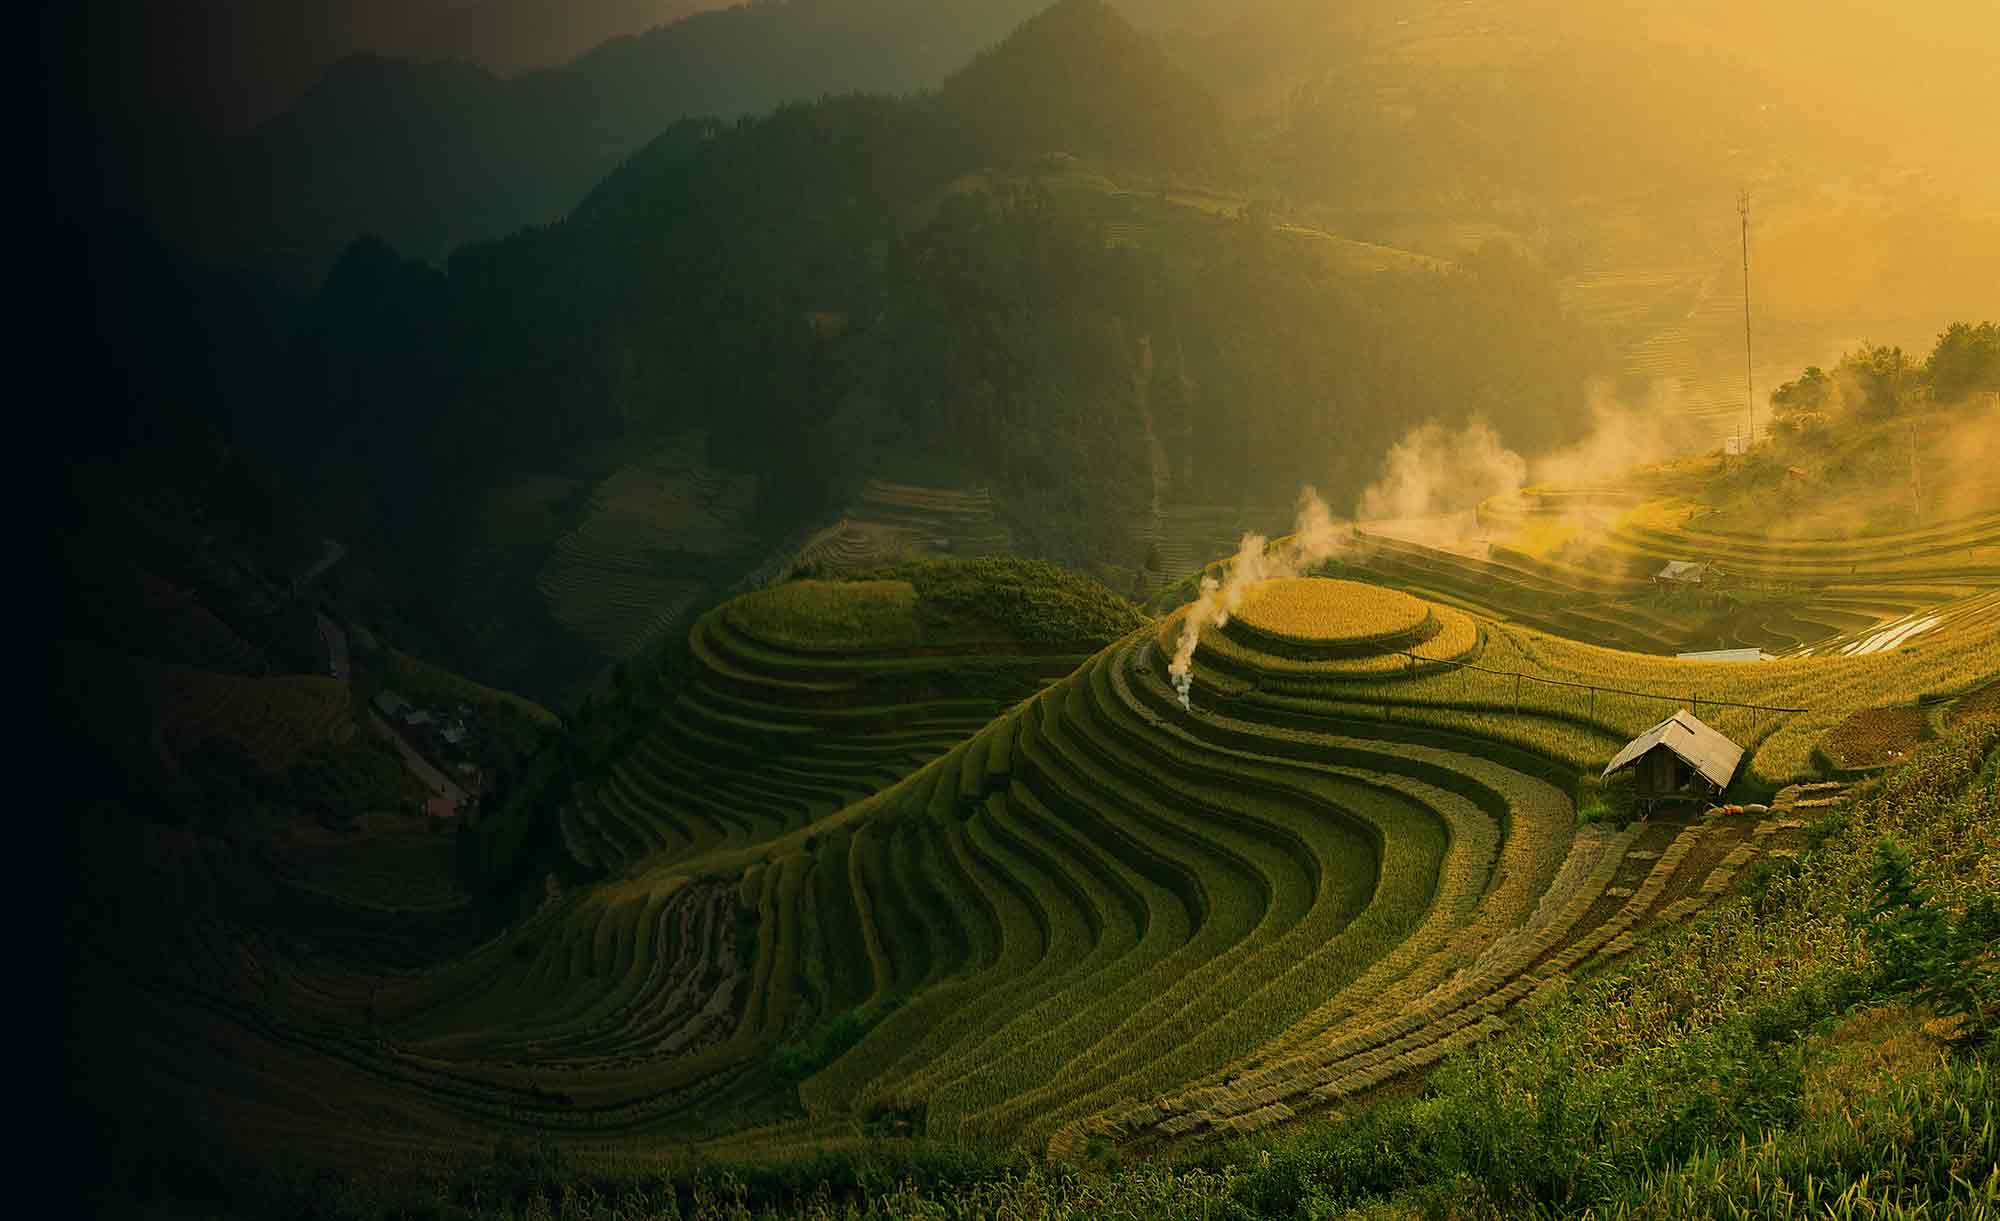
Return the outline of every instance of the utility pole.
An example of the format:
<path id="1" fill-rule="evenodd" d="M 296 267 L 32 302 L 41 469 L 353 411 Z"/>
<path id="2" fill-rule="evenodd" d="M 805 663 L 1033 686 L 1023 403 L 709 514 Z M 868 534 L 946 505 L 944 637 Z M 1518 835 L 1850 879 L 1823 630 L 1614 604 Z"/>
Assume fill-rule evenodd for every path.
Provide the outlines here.
<path id="1" fill-rule="evenodd" d="M 1917 421 L 1913 419 L 1909 423 L 1911 478 L 1913 505 L 1913 522 L 1918 525 L 1922 524 L 1921 511 L 1922 499 L 1921 476 Z"/>
<path id="2" fill-rule="evenodd" d="M 1740 191 L 1738 205 L 1741 224 L 1743 278 L 1745 298 L 1744 311 L 1745 327 L 1746 377 L 1746 429 L 1743 451 L 1746 455 L 1750 444 L 1754 437 L 1754 381 L 1752 372 L 1750 290 L 1747 237 L 1750 206 L 1750 195 L 1746 187 Z"/>

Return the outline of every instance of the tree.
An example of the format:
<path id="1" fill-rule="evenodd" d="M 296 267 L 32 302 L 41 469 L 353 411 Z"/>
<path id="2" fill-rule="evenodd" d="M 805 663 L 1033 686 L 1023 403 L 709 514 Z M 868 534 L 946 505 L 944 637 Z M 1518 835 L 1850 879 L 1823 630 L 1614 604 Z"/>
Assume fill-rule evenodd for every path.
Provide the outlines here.
<path id="1" fill-rule="evenodd" d="M 1783 384 L 1772 393 L 1770 400 L 1774 416 L 1781 420 L 1802 413 L 1830 414 L 1837 411 L 1841 404 L 1839 382 L 1819 366 L 1808 366 L 1800 378 Z"/>
<path id="2" fill-rule="evenodd" d="M 1985 322 L 1975 326 L 1958 321 L 1943 332 L 1924 369 L 1934 399 L 1940 403 L 1952 403 L 1970 395 L 1983 392 L 2000 392 L 2000 324 Z"/>
<path id="3" fill-rule="evenodd" d="M 1864 345 L 1860 351 L 1845 354 L 1836 372 L 1843 382 L 1842 397 L 1849 408 L 1869 417 L 1878 418 L 1896 415 L 1908 409 L 1920 387 L 1920 380 L 1900 346 Z"/>

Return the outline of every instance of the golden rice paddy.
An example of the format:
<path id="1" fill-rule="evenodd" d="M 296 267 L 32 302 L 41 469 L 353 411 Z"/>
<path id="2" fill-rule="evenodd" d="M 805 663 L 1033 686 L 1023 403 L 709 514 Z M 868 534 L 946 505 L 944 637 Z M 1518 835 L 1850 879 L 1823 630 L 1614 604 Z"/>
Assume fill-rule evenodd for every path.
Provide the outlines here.
<path id="1" fill-rule="evenodd" d="M 1429 604 L 1404 592 L 1365 583 L 1317 577 L 1267 579 L 1247 590 L 1234 617 L 1251 629 L 1291 639 L 1320 642 L 1358 642 L 1413 632 L 1422 626 L 1432 614 Z"/>

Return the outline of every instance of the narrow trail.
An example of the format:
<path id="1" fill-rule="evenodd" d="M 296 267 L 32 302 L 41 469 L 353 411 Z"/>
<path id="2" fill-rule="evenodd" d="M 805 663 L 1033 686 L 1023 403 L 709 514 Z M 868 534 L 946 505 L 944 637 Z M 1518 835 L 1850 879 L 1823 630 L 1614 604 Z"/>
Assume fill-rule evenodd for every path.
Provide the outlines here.
<path id="1" fill-rule="evenodd" d="M 464 803 L 467 792 L 427 760 L 409 744 L 405 738 L 377 713 L 370 711 L 370 724 L 397 749 L 409 770 L 438 795 L 457 803 Z"/>
<path id="2" fill-rule="evenodd" d="M 323 612 L 316 611 L 315 615 L 319 632 L 327 652 L 329 675 L 346 682 L 351 676 L 348 642 L 344 630 L 332 619 Z"/>
<path id="3" fill-rule="evenodd" d="M 1147 512 L 1135 535 L 1143 544 L 1156 545 L 1163 539 L 1165 525 L 1165 500 L 1171 484 L 1171 467 L 1166 449 L 1157 429 L 1152 403 L 1151 389 L 1155 365 L 1150 335 L 1139 335 L 1136 340 L 1137 356 L 1133 356 L 1134 343 L 1128 342 L 1125 323 L 1121 318 L 1117 323 L 1120 352 L 1125 361 L 1142 427 L 1150 475 L 1151 491 Z"/>
<path id="4" fill-rule="evenodd" d="M 1151 337 L 1143 335 L 1138 338 L 1140 357 L 1134 369 L 1135 398 L 1140 409 L 1148 455 L 1152 487 L 1150 511 L 1156 525 L 1162 517 L 1164 499 L 1170 483 L 1170 466 L 1167 453 L 1156 426 L 1151 398 L 1154 364 Z"/>
<path id="5" fill-rule="evenodd" d="M 308 587 L 321 575 L 347 555 L 348 549 L 346 545 L 331 539 L 324 539 L 322 543 L 322 553 L 315 563 L 293 579 L 290 586 L 291 591 L 294 595 Z"/>

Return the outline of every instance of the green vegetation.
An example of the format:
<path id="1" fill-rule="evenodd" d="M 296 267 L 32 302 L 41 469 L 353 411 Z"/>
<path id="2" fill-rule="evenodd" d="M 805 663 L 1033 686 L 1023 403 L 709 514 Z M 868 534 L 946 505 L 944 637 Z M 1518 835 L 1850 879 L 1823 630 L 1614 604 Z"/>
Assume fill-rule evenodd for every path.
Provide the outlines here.
<path id="1" fill-rule="evenodd" d="M 1205 1146 L 1170 1162 L 1044 1163 L 971 1145 L 886 1139 L 813 1153 L 719 1154 L 697 1163 L 573 1161 L 558 1149 L 503 1140 L 492 1155 L 368 1180 L 315 1179 L 315 1201 L 328 1216 L 387 1217 L 420 1197 L 450 1216 L 467 1211 L 596 1219 L 614 1216 L 974 1216 L 1009 1208 L 1088 1216 L 1310 1216 L 1341 1208 L 1386 1218 L 1441 1210 L 1460 1216 L 1621 1217 L 1996 1216 L 1993 1047 L 1976 1022 L 1992 1018 L 1990 911 L 2000 890 L 1986 817 L 2000 753 L 2000 720 L 1981 718 L 1956 731 L 1868 792 L 1834 828 L 1712 917 L 1699 917 L 1633 947 L 1629 960 L 1547 991 L 1500 1035 L 1449 1058 L 1415 1092 L 1344 1104 L 1313 1125 Z M 215 1177 L 243 1208 L 295 1198 L 302 1185 L 267 1169 L 254 1176 Z M 765 1130 L 768 1150 L 786 1148 L 786 1125 Z M 1959 964 L 1957 975 L 1934 969 L 1939 956 Z"/>
<path id="2" fill-rule="evenodd" d="M 1931 403 L 1952 404 L 1976 395 L 2000 392 L 2000 324 L 1957 322 L 1942 333 L 1928 358 L 1917 364 L 1898 347 L 1865 344 L 1860 350 L 1846 353 L 1831 372 L 1809 365 L 1798 379 L 1784 384 L 1770 394 L 1775 427 L 1787 434 L 1808 435 L 1849 422 L 1916 413 Z"/>
<path id="3" fill-rule="evenodd" d="M 1522 453 L 1558 452 L 1588 427 L 1591 377 L 1617 371 L 1665 436 L 1713 437 L 1736 412 L 1739 319 L 1795 358 L 1852 317 L 1774 326 L 1737 296 L 1712 215 L 1749 166 L 1772 206 L 1758 265 L 1799 282 L 1797 197 L 1853 176 L 1921 193 L 1903 158 L 1936 134 L 1889 121 L 1897 151 L 1863 174 L 1812 142 L 1844 126 L 1756 100 L 1794 97 L 1806 27 L 1771 26 L 1766 65 L 1684 105 L 1650 83 L 1718 64 L 1717 19 L 1649 0 L 1628 13 L 1380 13 L 1288 4 L 1217 13 L 1134 0 L 1175 34 L 1144 36 L 1100 0 L 1062 0 L 926 93 L 828 96 L 762 116 L 557 139 L 603 105 L 675 104 L 680 57 L 756 33 L 763 51 L 837 60 L 849 40 L 922 80 L 972 23 L 996 35 L 1015 10 L 833 0 L 746 6 L 513 82 L 357 60 L 257 141 L 309 162 L 327 197 L 278 243 L 313 258 L 371 144 L 337 138 L 378 77 L 405 84 L 442 128 L 482 113 L 543 170 L 540 226 L 500 235 L 522 203 L 480 146 L 398 182 L 485 181 L 490 214 L 378 220 L 416 245 L 353 240 L 303 304 L 166 255 L 149 239 L 56 231 L 105 299 L 44 312 L 78 320 L 79 433 L 124 455 L 84 464 L 64 505 L 58 720 L 92 784 L 60 820 L 84 863 L 68 892 L 69 1068 L 111 1193 L 208 1196 L 196 1208 L 345 1215 L 1050 1215 L 1989 1216 L 2000 1209 L 1993 1116 L 2000 572 L 1994 324 L 1948 328 L 1927 360 L 1873 344 L 1774 393 L 1775 438 L 1747 453 L 1521 490 L 1478 507 L 1487 545 L 1357 535 L 1321 573 L 1257 589 L 1170 674 L 1204 566 L 1271 515 L 1257 500 L 1311 481 L 1344 508 L 1415 425 L 1479 416 Z M 1650 803 L 1598 773 L 1613 750 L 1683 706 L 1745 747 L 1726 805 Z M 480 797 L 460 819 L 418 821 L 411 773 L 373 736 L 370 697 L 389 685 L 464 716 L 487 755 L 438 759 Z M 309 1149 L 311 1187 L 230 1161 Z M 1662 655 L 1731 644 L 1784 656 L 1725 663 Z M 567 174 L 626 159 L 587 191 Z"/>
<path id="4" fill-rule="evenodd" d="M 803 551 L 842 516 L 886 524 L 916 481 L 964 493 L 968 503 L 908 515 L 960 528 L 918 531 L 900 542 L 855 534 L 849 545 L 877 563 L 907 549 L 966 556 L 1003 547 L 1093 573 L 1137 574 L 1156 526 L 1186 505 L 1236 504 L 1244 489 L 1314 482 L 1339 503 L 1374 479 L 1376 458 L 1413 424 L 1437 414 L 1484 413 L 1518 445 L 1539 450 L 1578 431 L 1600 345 L 1562 303 L 1556 271 L 1527 248 L 1425 259 L 1332 232 L 1319 218 L 1277 214 L 1247 193 L 1191 181 L 1240 174 L 1218 107 L 1169 57 L 1102 4 L 1071 1 L 1055 7 L 932 93 L 894 100 L 843 94 L 744 121 L 687 123 L 638 148 L 556 223 L 445 249 L 358 240 L 340 255 L 306 304 L 243 324 L 166 267 L 145 298 L 233 339 L 186 346 L 229 367 L 263 361 L 271 377 L 227 385 L 215 414 L 256 423 L 257 445 L 323 503 L 343 507 L 346 535 L 378 542 L 399 583 L 438 598 L 483 652 L 471 670 L 557 706 L 609 663 L 646 655 L 743 575 Z M 953 455 L 954 479 L 907 473 L 935 454 Z M 1327 258 L 1326 248 L 1373 251 L 1367 259 Z"/>
<path id="5" fill-rule="evenodd" d="M 443 668 L 401 652 L 390 649 L 387 656 L 385 679 L 394 687 L 417 698 L 446 702 L 468 701 L 478 704 L 500 705 L 523 719 L 543 728 L 553 728 L 561 724 L 555 715 L 536 703 L 509 692 L 495 689 L 472 681 Z"/>
<path id="6" fill-rule="evenodd" d="M 1093 582 L 1032 561 L 995 557 L 970 561 L 924 561 L 880 577 L 843 581 L 793 581 L 738 598 L 700 617 L 689 634 L 686 662 L 668 686 L 646 681 L 620 682 L 610 704 L 572 724 L 570 733 L 536 759 L 499 816 L 477 831 L 477 875 L 491 884 L 518 882 L 528 861 L 567 861 L 566 868 L 603 874 L 699 857 L 719 849 L 748 847 L 803 827 L 887 786 L 960 743 L 1010 704 L 1074 667 L 1085 652 L 1140 621 L 1130 607 Z"/>
<path id="7" fill-rule="evenodd" d="M 731 627 L 774 645 L 816 652 L 889 651 L 913 648 L 921 642 L 917 591 L 909 581 L 894 579 L 831 582 L 811 580 L 794 581 L 731 601 L 724 612 Z"/>
<path id="8" fill-rule="evenodd" d="M 919 561 L 878 571 L 881 578 L 910 581 L 919 597 L 918 613 L 929 632 L 949 632 L 962 624 L 995 623 L 1014 639 L 1027 643 L 1103 645 L 1142 623 L 1129 604 L 1097 582 L 1045 562 L 996 555 L 966 562 Z"/>
<path id="9" fill-rule="evenodd" d="M 1246 1212 L 1430 1196 L 1501 1211 L 1614 1209 L 1683 1171 L 1672 1190 L 1715 1191 L 1715 1157 L 1822 1173 L 1817 1134 L 1779 1100 L 1842 1061 L 1815 1043 L 1873 1004 L 1930 1040 L 1975 1043 L 1991 1017 L 1983 954 L 1990 913 L 1962 883 L 1983 877 L 1982 771 L 1992 723 L 1978 715 L 2000 665 L 1993 593 L 1928 605 L 1904 624 L 1871 624 L 1821 655 L 1758 663 L 1687 662 L 1596 647 L 1406 591 L 1317 603 L 1318 578 L 1296 583 L 1306 599 L 1206 633 L 1194 657 L 1192 713 L 1167 678 L 1181 616 L 1148 622 L 1110 591 L 1044 563 L 995 557 L 911 561 L 844 581 L 794 580 L 709 610 L 667 669 L 624 670 L 531 752 L 454 844 L 479 906 L 393 917 L 463 925 L 443 960 L 385 975 L 283 954 L 239 926 L 192 918 L 133 933 L 141 885 L 94 918 L 127 930 L 121 969 L 139 972 L 148 1013 L 168 1030 L 220 996 L 247 1020 L 216 1045 L 224 1063 L 264 1063 L 281 1037 L 283 1073 L 349 1105 L 398 1114 L 400 1126 L 333 1133 L 328 1159 L 368 1165 L 398 1146 L 465 1149 L 505 1132 L 612 1170 L 665 1141 L 721 1164 L 992 1143 L 1052 1157 L 1051 1192 L 1149 1192 L 1179 1176 Z M 1757 912 L 1784 914 L 1822 855 L 1882 821 L 1849 805 L 1806 838 L 1800 825 L 1845 797 L 1811 782 L 1895 707 L 1934 772 L 1897 774 L 1897 834 L 1958 871 L 1875 886 L 1845 940 L 1763 947 L 1795 977 L 1742 982 L 1743 997 L 1623 1058 L 1590 999 L 1629 957 L 1700 936 L 1697 916 L 1743 881 Z M 211 702 L 143 741 L 200 745 L 178 726 L 239 725 L 279 779 L 243 782 L 227 802 L 314 801 L 341 746 L 283 754 L 276 727 L 324 693 L 331 725 L 352 724 L 352 693 L 332 678 L 245 678 L 100 657 L 79 644 L 77 710 L 140 707 L 91 696 L 144 672 L 166 698 Z M 1750 758 L 1733 796 L 1769 801 L 1768 817 L 1666 811 L 1629 823 L 1624 792 L 1589 779 L 1622 741 L 1684 704 L 1746 746 Z M 1908 590 L 1955 591 L 1981 518 L 1899 535 L 1890 576 Z M 1480 569 L 1397 553 L 1468 590 L 1503 583 L 1566 611 L 1584 588 L 1567 564 L 1502 556 Z M 282 1140 L 319 1125 L 274 1078 L 217 1069 L 213 1104 Z M 543 733 L 533 707 L 385 648 L 357 658 L 415 693 L 477 705 Z M 159 858 L 107 870 L 105 886 L 150 867 L 197 896 L 220 871 L 209 848 L 131 846 Z M 1734 564 L 1832 566 L 1851 545 L 1726 541 Z M 375 906 L 382 867 L 360 850 L 320 901 Z M 1565 1109 L 1620 1117 L 1579 1136 L 1545 1096 L 1574 1077 Z M 1487 1049 L 1499 1041 L 1536 1066 L 1519 1091 Z M 255 770 L 196 750 L 181 757 L 216 778 Z M 1289 656 L 1301 629 L 1356 656 Z M 1549 1146 L 1479 1137 L 1494 1125 L 1555 1134 Z M 1166 1150 L 1179 1169 L 1100 1177 Z M 1622 527 L 1636 551 L 1666 513 L 1653 510 Z M 1388 1169 L 1367 1154 L 1386 1137 L 1415 1143 Z M 974 1170 L 975 1190 L 1023 1190 L 1021 1177 Z M 1652 957 L 1646 988 L 1697 979 Z M 1883 1121 L 1933 1122 L 1891 1098 Z M 1679 1100 L 1658 1119 L 1627 1097 Z M 772 1185 L 757 1206 L 799 1202 Z M 1729 1064 L 1723 1085 L 1694 1069 Z"/>

